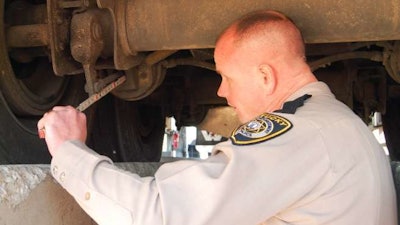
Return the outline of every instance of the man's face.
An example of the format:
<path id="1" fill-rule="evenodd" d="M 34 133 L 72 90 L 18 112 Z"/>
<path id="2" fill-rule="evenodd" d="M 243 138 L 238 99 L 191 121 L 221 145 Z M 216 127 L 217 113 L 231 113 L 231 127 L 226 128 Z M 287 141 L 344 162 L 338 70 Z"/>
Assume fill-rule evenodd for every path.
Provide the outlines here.
<path id="1" fill-rule="evenodd" d="M 262 78 L 260 76 L 258 67 L 254 63 L 251 56 L 242 48 L 240 49 L 235 48 L 232 43 L 233 41 L 232 37 L 228 35 L 224 35 L 217 44 L 214 55 L 217 71 L 221 75 L 222 79 L 218 92 L 217 91 L 218 96 L 226 98 L 229 105 L 234 108 L 238 116 L 239 120 L 243 123 L 250 121 L 262 113 L 265 107 L 263 104 Z"/>

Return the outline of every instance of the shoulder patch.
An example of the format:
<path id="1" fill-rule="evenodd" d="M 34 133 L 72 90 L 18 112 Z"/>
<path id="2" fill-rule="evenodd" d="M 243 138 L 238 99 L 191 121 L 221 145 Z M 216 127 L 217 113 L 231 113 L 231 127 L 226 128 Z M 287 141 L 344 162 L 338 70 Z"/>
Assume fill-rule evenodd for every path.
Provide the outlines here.
<path id="1" fill-rule="evenodd" d="M 292 128 L 292 123 L 287 119 L 281 116 L 273 114 L 268 113 L 264 113 L 248 123 L 240 126 L 233 131 L 230 139 L 234 145 L 246 145 L 260 143 L 268 140 L 278 136 L 286 132 Z"/>

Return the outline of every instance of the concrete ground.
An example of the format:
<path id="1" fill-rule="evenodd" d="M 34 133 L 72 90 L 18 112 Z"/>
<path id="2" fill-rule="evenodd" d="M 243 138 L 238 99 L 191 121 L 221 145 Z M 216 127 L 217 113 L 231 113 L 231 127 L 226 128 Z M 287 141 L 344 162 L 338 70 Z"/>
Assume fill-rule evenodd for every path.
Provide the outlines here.
<path id="1" fill-rule="evenodd" d="M 75 201 L 52 177 L 49 172 L 49 165 L 0 165 L 0 225 L 29 225 L 33 224 L 38 225 L 94 225 L 96 224 L 80 207 Z M 153 175 L 154 173 L 162 163 L 121 163 L 116 165 L 121 168 L 138 174 L 141 176 L 146 176 Z"/>

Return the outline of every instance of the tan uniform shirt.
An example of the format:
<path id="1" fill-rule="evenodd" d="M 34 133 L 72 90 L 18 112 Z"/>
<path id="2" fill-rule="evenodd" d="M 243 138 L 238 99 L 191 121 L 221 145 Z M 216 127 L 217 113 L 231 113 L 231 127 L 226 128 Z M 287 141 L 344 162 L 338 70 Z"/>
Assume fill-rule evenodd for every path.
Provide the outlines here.
<path id="1" fill-rule="evenodd" d="M 238 146 L 229 141 L 216 145 L 210 158 L 203 161 L 181 161 L 164 164 L 156 173 L 154 177 L 141 177 L 116 168 L 108 158 L 98 155 L 80 142 L 68 141 L 58 150 L 52 161 L 52 174 L 60 183 L 78 202 L 86 212 L 100 224 L 136 224 L 140 225 L 155 224 L 186 225 L 250 225 L 254 224 L 281 225 L 285 224 L 308 225 L 321 224 L 344 225 L 396 225 L 395 192 L 388 159 L 370 131 L 352 111 L 336 100 L 324 83 L 318 82 L 306 86 L 287 100 L 292 100 L 305 94 L 313 95 L 293 114 L 275 113 L 289 120 L 293 127 L 276 137 L 248 145 Z"/>

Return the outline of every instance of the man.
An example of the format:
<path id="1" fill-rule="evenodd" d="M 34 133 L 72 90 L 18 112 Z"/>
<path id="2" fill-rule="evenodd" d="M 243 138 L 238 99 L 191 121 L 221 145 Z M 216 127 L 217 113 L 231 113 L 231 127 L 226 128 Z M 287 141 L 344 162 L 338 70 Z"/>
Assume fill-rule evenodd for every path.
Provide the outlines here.
<path id="1" fill-rule="evenodd" d="M 216 67 L 222 78 L 218 95 L 225 97 L 230 105 L 234 107 L 243 125 L 234 131 L 230 140 L 215 146 L 212 157 L 204 161 L 181 161 L 163 165 L 153 177 L 144 178 L 116 169 L 108 158 L 99 155 L 86 147 L 84 143 L 86 138 L 85 117 L 71 107 L 56 107 L 39 121 L 38 128 L 46 127 L 46 140 L 52 158 L 52 174 L 60 183 L 99 224 L 197 224 L 208 225 L 235 224 L 263 224 L 272 225 L 295 224 L 309 225 L 314 224 L 353 225 L 396 225 L 395 193 L 389 164 L 387 158 L 367 127 L 351 110 L 336 100 L 325 84 L 318 82 L 305 62 L 304 46 L 301 35 L 293 22 L 279 12 L 271 11 L 258 11 L 241 18 L 224 31 L 217 41 L 215 52 Z"/>

